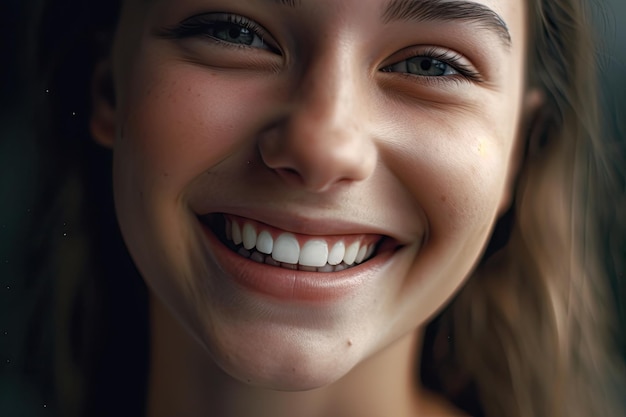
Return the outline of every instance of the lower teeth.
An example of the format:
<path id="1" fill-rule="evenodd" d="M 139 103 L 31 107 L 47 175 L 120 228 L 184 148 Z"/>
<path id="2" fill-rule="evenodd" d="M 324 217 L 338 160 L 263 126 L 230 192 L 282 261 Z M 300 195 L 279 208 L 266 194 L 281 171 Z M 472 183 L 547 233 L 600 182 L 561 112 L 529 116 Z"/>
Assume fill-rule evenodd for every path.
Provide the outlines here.
<path id="1" fill-rule="evenodd" d="M 254 250 L 248 250 L 241 246 L 233 248 L 231 242 L 231 248 L 240 255 L 258 263 L 264 263 L 269 265 L 281 267 L 286 269 L 306 271 L 309 272 L 336 272 L 344 270 L 357 265 L 348 265 L 343 262 L 337 265 L 333 265 L 327 264 L 322 267 L 313 267 L 297 264 L 281 263 L 276 261 L 269 255 L 264 254 Z"/>

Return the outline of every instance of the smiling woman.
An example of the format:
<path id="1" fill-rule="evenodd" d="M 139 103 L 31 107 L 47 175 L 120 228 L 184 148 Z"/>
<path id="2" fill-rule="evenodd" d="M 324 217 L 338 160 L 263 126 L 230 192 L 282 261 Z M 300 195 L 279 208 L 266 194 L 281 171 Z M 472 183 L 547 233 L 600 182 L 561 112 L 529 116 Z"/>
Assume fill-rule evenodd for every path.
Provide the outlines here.
<path id="1" fill-rule="evenodd" d="M 608 313 L 599 308 L 606 294 L 591 226 L 588 179 L 594 178 L 603 152 L 598 140 L 591 42 L 583 1 L 320 0 L 316 1 L 126 0 L 120 5 L 102 1 L 86 17 L 77 50 L 92 50 L 92 59 L 73 60 L 67 37 L 48 35 L 61 0 L 50 1 L 44 19 L 42 48 L 48 83 L 60 91 L 73 73 L 89 77 L 90 87 L 75 88 L 76 97 L 90 97 L 90 113 L 78 130 L 59 119 L 66 96 L 50 107 L 56 143 L 44 134 L 52 162 L 66 156 L 66 170 L 56 179 L 61 212 L 83 220 L 78 234 L 85 256 L 67 256 L 67 240 L 59 248 L 59 278 L 61 323 L 85 295 L 74 289 L 93 274 L 107 278 L 125 276 L 109 297 L 129 297 L 126 306 L 114 306 L 118 317 L 143 317 L 138 305 L 147 308 L 147 322 L 134 322 L 133 331 L 150 328 L 145 348 L 147 370 L 127 359 L 141 383 L 129 396 L 147 416 L 432 416 L 463 415 L 500 417 L 620 415 L 610 387 L 614 363 L 607 334 Z M 111 410 L 103 402 L 120 378 L 93 364 L 115 356 L 109 350 L 85 356 L 81 338 L 69 330 L 73 345 L 58 337 L 62 413 L 105 415 Z M 122 290 L 134 277 L 135 268 L 147 286 L 148 303 Z M 107 212 L 109 178 L 112 168 L 114 213 Z M 99 331 L 85 315 L 86 341 Z M 123 244 L 110 229 L 112 215 L 118 222 Z M 95 195 L 99 203 L 90 208 L 81 196 Z M 86 381 L 84 392 L 66 390 Z"/>

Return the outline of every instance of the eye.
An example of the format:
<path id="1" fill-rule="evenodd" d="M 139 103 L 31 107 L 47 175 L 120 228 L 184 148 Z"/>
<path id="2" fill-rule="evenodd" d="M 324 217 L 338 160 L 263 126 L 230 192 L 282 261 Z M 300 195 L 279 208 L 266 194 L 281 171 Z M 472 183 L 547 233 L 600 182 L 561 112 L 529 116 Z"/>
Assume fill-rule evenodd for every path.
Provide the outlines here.
<path id="1" fill-rule="evenodd" d="M 185 20 L 176 26 L 165 30 L 165 35 L 179 39 L 191 37 L 203 36 L 228 46 L 242 47 L 246 47 L 269 50 L 273 52 L 278 52 L 278 50 L 271 42 L 266 39 L 272 39 L 261 26 L 253 21 L 242 16 L 226 13 L 204 13 L 206 14 L 196 15 Z"/>
<path id="2" fill-rule="evenodd" d="M 463 78 L 474 81 L 480 81 L 480 76 L 469 64 L 465 63 L 461 55 L 450 52 L 440 52 L 432 48 L 424 51 L 414 52 L 408 52 L 412 55 L 405 59 L 384 67 L 381 71 L 402 73 L 409 76 L 422 77 L 448 77 Z"/>
<path id="3" fill-rule="evenodd" d="M 246 27 L 240 25 L 227 22 L 216 22 L 207 28 L 207 35 L 226 42 L 248 45 L 249 46 L 263 47 L 264 43 L 256 34 Z"/>
<path id="4" fill-rule="evenodd" d="M 445 62 L 425 56 L 420 56 L 404 60 L 398 63 L 386 67 L 383 71 L 390 72 L 401 72 L 421 76 L 442 76 L 460 74 L 454 68 Z"/>

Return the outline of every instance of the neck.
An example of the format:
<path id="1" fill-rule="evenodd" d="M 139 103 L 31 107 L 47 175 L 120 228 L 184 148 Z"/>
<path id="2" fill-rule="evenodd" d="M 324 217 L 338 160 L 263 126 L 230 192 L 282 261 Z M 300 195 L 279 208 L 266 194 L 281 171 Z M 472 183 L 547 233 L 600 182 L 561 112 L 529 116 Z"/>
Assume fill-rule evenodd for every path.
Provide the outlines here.
<path id="1" fill-rule="evenodd" d="M 388 415 L 401 416 L 432 415 L 433 410 L 437 410 L 438 415 L 444 415 L 441 408 L 434 408 L 439 402 L 420 388 L 415 376 L 417 371 L 416 361 L 421 343 L 421 332 L 417 331 L 406 336 L 361 363 L 343 378 L 327 387 L 303 392 L 284 392 L 268 390 L 244 384 L 232 378 L 217 368 L 206 351 L 186 331 L 160 302 L 153 297 L 151 301 L 151 367 L 147 408 L 149 417 L 196 416 L 218 415 L 222 417 L 246 417 L 250 416 L 269 417 L 320 417 L 339 416 L 344 417 L 383 416 Z"/>

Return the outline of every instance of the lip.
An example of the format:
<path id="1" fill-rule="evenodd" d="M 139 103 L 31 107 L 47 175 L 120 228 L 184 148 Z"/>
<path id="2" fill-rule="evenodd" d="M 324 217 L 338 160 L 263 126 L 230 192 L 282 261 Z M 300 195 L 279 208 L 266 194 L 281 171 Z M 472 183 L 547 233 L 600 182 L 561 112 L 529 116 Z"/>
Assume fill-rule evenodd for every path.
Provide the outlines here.
<path id="1" fill-rule="evenodd" d="M 277 300 L 321 303 L 335 301 L 353 294 L 375 277 L 375 276 L 401 246 L 396 242 L 388 240 L 382 244 L 377 254 L 367 262 L 342 271 L 328 273 L 293 270 L 259 263 L 243 257 L 234 252 L 224 244 L 205 222 L 198 218 L 199 225 L 202 229 L 209 250 L 213 255 L 214 260 L 227 277 L 231 278 L 234 283 L 250 292 Z"/>
<path id="2" fill-rule="evenodd" d="M 194 211 L 197 218 L 206 218 L 218 213 L 224 213 L 266 224 L 286 232 L 297 234 L 315 236 L 366 234 L 388 236 L 403 246 L 411 244 L 416 237 L 412 234 L 400 229 L 389 229 L 370 224 L 333 217 L 299 215 L 297 210 L 287 215 L 280 210 L 266 209 L 259 207 L 252 209 L 236 206 L 226 206 L 224 207 L 212 207 L 211 211 Z M 358 217 L 358 213 L 353 216 Z"/>

